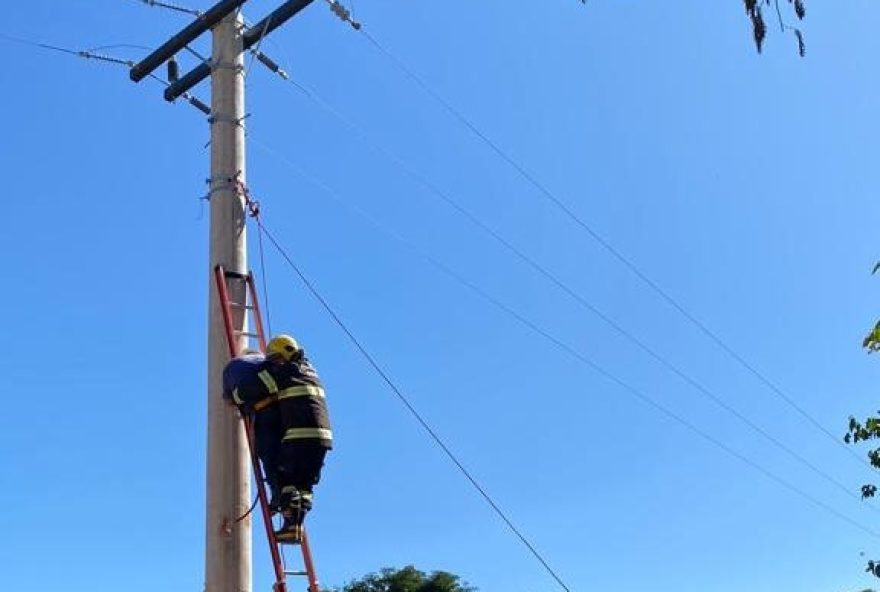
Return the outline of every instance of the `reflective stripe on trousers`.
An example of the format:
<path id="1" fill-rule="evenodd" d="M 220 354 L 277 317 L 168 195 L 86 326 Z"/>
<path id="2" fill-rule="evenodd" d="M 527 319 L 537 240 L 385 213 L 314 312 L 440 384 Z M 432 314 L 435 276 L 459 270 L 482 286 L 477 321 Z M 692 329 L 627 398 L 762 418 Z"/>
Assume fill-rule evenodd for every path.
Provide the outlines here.
<path id="1" fill-rule="evenodd" d="M 332 430 L 325 428 L 290 428 L 285 433 L 283 439 L 285 441 L 297 439 L 315 438 L 325 440 L 332 440 Z"/>

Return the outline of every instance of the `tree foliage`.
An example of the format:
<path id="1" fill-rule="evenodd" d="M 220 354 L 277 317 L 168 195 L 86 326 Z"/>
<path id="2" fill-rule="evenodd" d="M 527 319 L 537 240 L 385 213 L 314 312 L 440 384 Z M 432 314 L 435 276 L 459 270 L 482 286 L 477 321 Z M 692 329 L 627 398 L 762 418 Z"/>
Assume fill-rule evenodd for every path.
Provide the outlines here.
<path id="1" fill-rule="evenodd" d="M 880 410 L 877 416 L 869 416 L 861 421 L 850 415 L 847 432 L 843 440 L 848 444 L 854 444 L 876 440 L 880 440 Z M 880 350 L 880 321 L 878 321 L 863 339 L 862 346 L 869 354 Z M 880 447 L 869 449 L 866 455 L 872 467 L 880 469 Z M 878 490 L 877 486 L 871 482 L 861 486 L 861 495 L 863 500 L 875 497 Z M 866 565 L 865 571 L 870 573 L 880 579 L 880 561 L 869 560 Z M 874 265 L 872 274 L 876 274 L 880 268 L 880 261 Z M 862 592 L 875 592 L 869 589 Z"/>
<path id="2" fill-rule="evenodd" d="M 755 43 L 758 53 L 762 51 L 767 32 L 767 24 L 765 18 L 765 10 L 774 9 L 781 33 L 792 32 L 797 42 L 798 52 L 802 58 L 806 51 L 803 33 L 799 27 L 788 24 L 783 14 L 783 6 L 780 6 L 780 0 L 743 0 L 747 15 L 751 21 Z M 793 13 L 797 21 L 803 20 L 806 14 L 804 0 L 787 0 L 786 13 Z"/>
<path id="3" fill-rule="evenodd" d="M 798 26 L 791 25 L 790 22 L 802 21 L 806 15 L 806 10 L 804 0 L 743 0 L 747 15 L 752 25 L 754 41 L 758 52 L 762 51 L 767 32 L 767 24 L 765 12 L 771 10 L 775 12 L 776 21 L 782 33 L 791 32 L 797 43 L 798 53 L 802 58 L 805 54 L 806 50 L 803 32 Z M 582 4 L 587 4 L 587 0 L 580 0 Z M 791 19 L 792 13 L 796 19 Z"/>
<path id="4" fill-rule="evenodd" d="M 443 571 L 436 571 L 429 573 L 423 572 L 410 565 L 401 569 L 385 568 L 376 573 L 371 573 L 359 579 L 351 581 L 340 589 L 336 589 L 331 592 L 477 592 L 475 588 L 462 581 L 459 576 Z"/>

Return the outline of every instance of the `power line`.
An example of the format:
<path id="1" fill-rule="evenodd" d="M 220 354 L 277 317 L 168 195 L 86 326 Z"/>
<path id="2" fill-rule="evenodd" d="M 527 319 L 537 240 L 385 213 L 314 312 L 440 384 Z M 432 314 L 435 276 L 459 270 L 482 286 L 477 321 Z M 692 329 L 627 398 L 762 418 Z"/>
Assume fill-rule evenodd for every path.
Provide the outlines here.
<path id="1" fill-rule="evenodd" d="M 265 227 L 259 217 L 255 218 L 261 232 L 265 235 L 296 274 L 311 294 L 319 303 L 381 378 L 438 446 L 479 493 L 512 532 L 527 548 L 545 569 L 566 592 L 572 591 L 529 540 L 498 505 L 485 489 L 462 463 L 437 433 L 412 404 L 398 386 L 341 319 L 325 298 L 320 293 L 315 286 L 304 274 L 275 238 Z"/>
<path id="2" fill-rule="evenodd" d="M 410 249 L 432 265 L 525 327 L 579 362 L 589 367 L 599 374 L 646 404 L 683 426 L 703 439 L 744 463 L 773 481 L 852 526 L 880 539 L 880 534 L 846 515 L 819 499 L 794 485 L 735 450 L 719 439 L 705 431 L 606 369 L 588 357 L 499 300 L 445 264 L 425 252 L 395 231 L 390 229 L 361 209 L 342 199 L 336 191 L 304 170 L 278 151 L 252 138 L 252 143 L 276 157 L 304 179 L 323 191 L 336 201 L 363 217 L 374 226 Z"/>
<path id="3" fill-rule="evenodd" d="M 509 165 L 523 178 L 633 274 L 720 348 L 817 429 L 861 463 L 865 463 L 863 458 L 847 446 L 777 385 L 723 340 L 720 336 L 692 314 L 675 298 L 654 281 L 633 262 L 576 213 L 532 174 L 525 166 L 515 159 L 482 131 L 422 78 L 384 46 L 363 27 L 358 31 L 381 53 L 387 57 L 394 65 L 457 120 L 488 146 L 492 151 Z"/>
<path id="4" fill-rule="evenodd" d="M 146 46 L 133 44 L 124 44 L 114 44 L 96 47 L 90 48 L 87 50 L 93 52 L 106 50 L 110 49 L 125 48 L 147 50 L 151 50 L 151 48 Z"/>
<path id="5" fill-rule="evenodd" d="M 184 13 L 196 16 L 200 16 L 204 13 L 200 10 L 194 9 L 176 4 L 158 1 L 159 0 L 131 0 L 134 2 L 152 7 L 157 7 L 167 9 L 175 12 Z"/>
<path id="6" fill-rule="evenodd" d="M 847 488 L 826 474 L 796 453 L 722 401 L 704 387 L 684 373 L 675 366 L 660 356 L 649 347 L 624 329 L 573 291 L 544 268 L 519 250 L 489 227 L 452 200 L 427 180 L 410 169 L 399 158 L 380 146 L 376 147 L 404 167 L 408 172 L 454 207 L 461 213 L 511 250 L 521 259 L 592 311 L 666 367 L 703 393 L 709 396 L 717 403 L 753 428 L 813 470 L 828 479 L 849 494 L 853 495 Z M 61 52 L 80 57 L 113 63 L 130 67 L 134 63 L 131 61 L 98 54 L 93 51 L 74 50 L 14 37 L 0 33 L 3 38 L 20 43 L 32 46 Z M 545 332 L 499 302 L 483 292 L 438 262 L 433 261 L 448 273 L 453 273 L 454 277 L 462 281 L 472 289 L 476 290 L 485 298 L 515 316 L 520 320 L 561 346 L 569 348 Z M 522 536 L 508 520 L 463 467 L 439 439 L 426 423 L 424 426 L 458 465 L 500 515 L 512 528 L 516 534 L 522 538 Z M 297 84 L 309 97 L 328 109 L 343 121 L 356 128 L 365 139 L 372 141 L 360 127 L 345 118 L 322 99 Z M 402 398 L 402 395 L 369 355 L 349 332 L 350 336 L 361 351 L 389 384 Z M 713 442 L 712 437 L 698 430 L 682 419 L 649 399 L 648 402 L 670 416 L 676 419 L 706 438 Z M 634 390 L 624 382 L 603 370 L 590 360 L 581 358 L 602 374 L 628 390 Z M 734 451 L 728 448 L 722 443 L 715 441 L 720 446 L 786 486 L 791 487 L 764 469 L 752 463 Z M 111 45 L 94 49 L 106 49 L 114 47 L 138 47 L 124 44 Z M 147 4 L 162 6 L 162 3 L 151 2 L 147 0 L 140 0 Z M 523 542 L 535 553 L 534 549 L 523 537 Z M 273 238 L 269 236 L 276 247 L 281 248 Z M 308 280 L 304 276 L 300 277 L 308 284 Z M 414 411 L 404 397 L 404 402 Z M 168 84 L 157 77 L 153 77 L 163 83 Z M 423 422 L 420 416 L 415 412 L 416 417 Z M 804 496 L 811 499 L 806 493 L 800 492 Z M 817 500 L 813 499 L 814 503 L 823 504 Z M 315 296 L 320 299 L 320 295 L 314 292 Z M 570 353 L 574 353 L 581 357 L 572 349 Z M 347 329 L 341 325 L 344 330 L 348 333 Z M 564 583 L 560 582 L 561 586 L 565 587 Z M 339 322 L 338 317 L 333 318 Z M 474 127 L 475 132 L 480 133 Z M 327 310 L 333 314 L 332 310 Z M 545 567 L 550 568 L 545 563 Z"/>
<path id="7" fill-rule="evenodd" d="M 267 271 L 265 263 L 263 239 L 263 234 L 261 231 L 258 235 L 258 239 L 260 267 L 262 283 L 263 299 L 268 331 L 269 335 L 273 335 L 271 320 L 269 300 L 269 294 L 267 284 Z"/>
<path id="8" fill-rule="evenodd" d="M 695 379 L 625 328 L 546 268 L 516 246 L 421 174 L 417 172 L 398 156 L 371 137 L 364 128 L 345 116 L 312 90 L 291 79 L 285 79 L 323 109 L 338 119 L 364 139 L 373 149 L 379 152 L 452 208 L 531 268 L 561 290 L 583 308 L 591 312 L 621 335 L 704 396 L 800 463 L 854 499 L 862 499 L 848 487 L 827 473 L 736 409 L 707 387 Z M 872 505 L 867 505 L 874 511 L 880 511 Z"/>
<path id="9" fill-rule="evenodd" d="M 133 61 L 100 54 L 86 50 L 76 50 L 34 41 L 13 36 L 4 33 L 0 33 L 0 38 L 21 44 L 68 54 L 77 57 L 116 64 L 130 67 L 134 65 Z"/>
<path id="10" fill-rule="evenodd" d="M 114 57 L 96 53 L 91 50 L 75 50 L 16 37 L 8 35 L 4 33 L 0 33 L 0 38 L 30 46 L 65 53 L 77 57 L 124 66 L 130 68 L 136 65 L 134 61 Z M 209 106 L 193 95 L 187 92 L 180 94 L 186 101 L 206 115 L 210 115 L 211 111 Z M 149 77 L 168 87 L 168 82 L 151 73 Z M 140 47 L 135 45 L 123 44 L 117 44 L 110 46 L 104 46 L 105 48 L 116 47 Z"/>

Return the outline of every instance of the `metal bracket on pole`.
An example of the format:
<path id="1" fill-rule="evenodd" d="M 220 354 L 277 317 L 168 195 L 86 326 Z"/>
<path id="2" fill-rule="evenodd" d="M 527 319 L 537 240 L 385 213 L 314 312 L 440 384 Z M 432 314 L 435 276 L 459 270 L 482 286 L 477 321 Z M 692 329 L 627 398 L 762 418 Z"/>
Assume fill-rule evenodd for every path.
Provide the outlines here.
<path id="1" fill-rule="evenodd" d="M 133 66 L 129 73 L 132 81 L 139 82 L 175 54 L 203 33 L 212 28 L 228 15 L 242 6 L 248 0 L 222 0 L 199 17 L 139 63 Z"/>
<path id="2" fill-rule="evenodd" d="M 208 187 L 208 192 L 202 199 L 210 200 L 214 193 L 225 191 L 231 191 L 239 196 L 242 192 L 242 185 L 240 179 L 241 171 L 237 171 L 234 175 L 217 175 L 205 179 L 205 182 Z"/>
<path id="3" fill-rule="evenodd" d="M 250 27 L 243 35 L 243 49 L 247 50 L 258 43 L 262 37 L 272 32 L 309 5 L 314 0 L 289 0 L 259 22 Z M 210 75 L 212 69 L 208 64 L 202 63 L 174 83 L 168 86 L 164 93 L 164 97 L 168 102 L 173 101 L 183 93 L 189 90 Z"/>

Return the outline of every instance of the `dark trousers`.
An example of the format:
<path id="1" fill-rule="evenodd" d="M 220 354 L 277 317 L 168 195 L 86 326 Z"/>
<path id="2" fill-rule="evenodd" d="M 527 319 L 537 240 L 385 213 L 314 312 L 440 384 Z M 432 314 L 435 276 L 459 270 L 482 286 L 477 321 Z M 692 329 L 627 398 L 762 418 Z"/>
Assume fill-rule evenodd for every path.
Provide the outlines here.
<path id="1" fill-rule="evenodd" d="M 281 510 L 285 518 L 285 528 L 290 525 L 302 525 L 306 515 L 312 508 L 313 502 L 313 487 L 319 482 L 321 471 L 328 448 L 320 443 L 294 440 L 281 442 L 281 461 L 278 475 L 281 488 Z"/>
<path id="2" fill-rule="evenodd" d="M 261 462 L 266 481 L 270 489 L 270 494 L 274 497 L 280 493 L 279 472 L 281 449 L 281 440 L 283 433 L 280 410 L 277 405 L 272 405 L 253 414 L 254 444 L 257 455 Z"/>
<path id="3" fill-rule="evenodd" d="M 321 471 L 328 448 L 319 442 L 311 441 L 299 441 L 293 440 L 280 442 L 280 459 L 278 475 L 280 485 L 282 489 L 292 486 L 299 491 L 312 492 L 313 486 L 319 483 Z"/>

